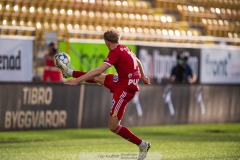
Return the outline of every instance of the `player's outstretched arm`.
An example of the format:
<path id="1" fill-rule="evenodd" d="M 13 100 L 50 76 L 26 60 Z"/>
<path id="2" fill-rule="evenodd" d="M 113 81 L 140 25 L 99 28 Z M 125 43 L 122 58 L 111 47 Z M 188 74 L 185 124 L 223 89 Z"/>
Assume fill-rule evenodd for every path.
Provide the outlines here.
<path id="1" fill-rule="evenodd" d="M 140 70 L 141 76 L 141 78 L 144 83 L 145 84 L 149 85 L 150 84 L 150 80 L 145 74 L 141 61 L 137 58 L 136 59 Z"/>

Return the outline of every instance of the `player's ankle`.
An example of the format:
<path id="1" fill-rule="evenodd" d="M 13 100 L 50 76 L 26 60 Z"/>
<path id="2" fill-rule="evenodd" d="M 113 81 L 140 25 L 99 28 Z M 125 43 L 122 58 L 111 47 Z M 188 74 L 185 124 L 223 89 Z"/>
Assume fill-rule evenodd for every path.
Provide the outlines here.
<path id="1" fill-rule="evenodd" d="M 146 143 L 143 139 L 142 142 L 137 146 L 142 147 L 143 147 L 147 144 Z"/>
<path id="2" fill-rule="evenodd" d="M 73 70 L 69 68 L 67 68 L 66 72 L 68 76 L 71 76 L 72 78 Z"/>

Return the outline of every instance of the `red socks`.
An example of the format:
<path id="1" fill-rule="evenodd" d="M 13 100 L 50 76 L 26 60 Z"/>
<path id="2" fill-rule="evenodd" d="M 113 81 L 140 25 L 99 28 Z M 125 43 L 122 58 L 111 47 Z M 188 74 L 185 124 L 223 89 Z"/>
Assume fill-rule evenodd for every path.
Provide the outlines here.
<path id="1" fill-rule="evenodd" d="M 119 125 L 117 129 L 115 131 L 116 135 L 117 134 L 123 138 L 137 145 L 140 145 L 142 141 L 142 140 L 135 135 L 127 128 L 125 126 Z"/>
<path id="2" fill-rule="evenodd" d="M 72 76 L 72 77 L 77 78 L 87 73 L 88 72 L 77 71 L 73 71 Z M 95 79 L 90 79 L 85 82 L 92 83 L 97 83 L 93 80 Z"/>

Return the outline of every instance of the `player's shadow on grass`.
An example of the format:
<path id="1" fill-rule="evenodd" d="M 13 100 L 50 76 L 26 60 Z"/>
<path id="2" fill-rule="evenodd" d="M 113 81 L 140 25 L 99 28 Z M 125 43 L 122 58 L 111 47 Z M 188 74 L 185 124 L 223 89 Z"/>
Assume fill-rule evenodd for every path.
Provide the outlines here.
<path id="1" fill-rule="evenodd" d="M 2 144 L 9 143 L 7 144 L 12 143 L 28 143 L 29 142 L 30 143 L 35 142 L 39 142 L 50 141 L 48 140 L 38 139 L 26 140 L 22 140 L 14 138 L 10 138 L 12 139 L 4 140 L 0 140 L 0 144 Z"/>
<path id="2" fill-rule="evenodd" d="M 240 141 L 240 138 L 237 133 L 231 132 L 231 131 L 216 129 L 206 129 L 208 130 L 204 130 L 196 132 L 190 132 L 192 131 L 186 132 L 188 131 L 180 132 L 182 131 L 178 132 L 159 132 L 145 131 L 143 135 L 145 136 L 148 135 L 157 139 L 165 141 L 237 141 L 235 140 Z"/>
<path id="3" fill-rule="evenodd" d="M 206 130 L 205 131 L 205 132 L 210 133 L 226 133 L 228 131 L 217 129 L 208 129 Z"/>

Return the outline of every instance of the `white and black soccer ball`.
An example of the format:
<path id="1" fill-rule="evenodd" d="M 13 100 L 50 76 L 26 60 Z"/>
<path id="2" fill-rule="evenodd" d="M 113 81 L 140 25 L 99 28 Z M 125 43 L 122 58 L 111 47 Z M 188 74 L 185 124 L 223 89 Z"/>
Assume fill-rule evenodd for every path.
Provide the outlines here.
<path id="1" fill-rule="evenodd" d="M 60 61 L 67 66 L 71 65 L 70 64 L 70 58 L 68 54 L 64 52 L 61 52 L 56 55 L 58 60 Z"/>

